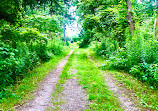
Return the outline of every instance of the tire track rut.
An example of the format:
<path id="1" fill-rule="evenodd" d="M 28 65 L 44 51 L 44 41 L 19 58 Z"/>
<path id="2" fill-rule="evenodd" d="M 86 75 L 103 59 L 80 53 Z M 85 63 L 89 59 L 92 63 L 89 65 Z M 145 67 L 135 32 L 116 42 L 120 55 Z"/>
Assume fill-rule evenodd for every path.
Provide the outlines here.
<path id="1" fill-rule="evenodd" d="M 48 105 L 50 100 L 51 100 L 52 95 L 50 95 L 54 92 L 56 84 L 58 83 L 59 77 L 61 74 L 64 67 L 67 62 L 69 57 L 73 52 L 75 50 L 73 50 L 67 55 L 69 56 L 66 56 L 64 60 L 60 62 L 56 68 L 48 75 L 44 78 L 43 82 L 39 84 L 39 88 L 35 91 L 33 95 L 34 95 L 34 99 L 33 99 L 29 101 L 25 104 L 22 106 L 17 108 L 16 110 L 19 111 L 45 111 Z"/>
<path id="2" fill-rule="evenodd" d="M 108 87 L 109 87 L 109 91 L 110 89 L 118 99 L 120 103 L 120 106 L 126 111 L 140 111 L 140 109 L 134 104 L 134 100 L 133 99 L 129 99 L 131 98 L 127 96 L 129 95 L 127 95 L 123 92 L 127 89 L 121 89 L 116 85 L 114 80 L 113 79 L 110 75 L 111 74 L 107 74 L 105 77 L 105 81 Z M 94 62 L 95 63 L 97 67 L 101 65 L 100 64 L 96 62 L 92 56 L 89 56 L 90 60 Z M 103 73 L 105 73 L 104 70 Z M 129 93 L 131 93 L 130 91 Z"/>

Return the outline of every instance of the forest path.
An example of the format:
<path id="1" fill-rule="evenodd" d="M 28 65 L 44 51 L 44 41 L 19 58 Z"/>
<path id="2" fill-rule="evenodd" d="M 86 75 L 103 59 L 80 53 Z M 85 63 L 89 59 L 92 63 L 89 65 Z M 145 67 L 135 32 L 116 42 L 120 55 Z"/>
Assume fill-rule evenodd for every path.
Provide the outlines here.
<path id="1" fill-rule="evenodd" d="M 75 50 L 73 54 L 73 49 L 66 58 L 61 62 L 59 64 L 44 80 L 40 85 L 39 83 L 39 89 L 34 93 L 35 97 L 33 100 L 31 100 L 24 106 L 17 108 L 17 110 L 22 111 L 50 111 L 54 110 L 61 111 L 80 111 L 88 109 L 93 110 L 86 105 L 92 104 L 88 100 L 88 96 L 83 87 L 80 83 L 81 82 L 85 82 L 89 81 L 90 82 L 87 78 L 86 81 L 83 81 L 85 77 L 86 75 L 90 79 L 92 79 L 91 81 L 96 80 L 92 78 L 97 76 L 97 80 L 98 80 L 99 76 L 99 74 L 94 71 L 100 72 L 101 72 L 104 78 L 106 86 L 103 86 L 101 88 L 101 92 L 105 90 L 103 89 L 107 87 L 111 91 L 118 100 L 120 104 L 118 107 L 122 107 L 125 111 L 139 111 L 140 109 L 134 104 L 134 100 L 130 97 L 128 96 L 132 96 L 130 91 L 129 91 L 124 88 L 122 89 L 116 85 L 116 82 L 110 74 L 97 68 L 99 64 L 99 63 L 95 61 L 93 57 L 89 56 L 89 58 L 85 58 L 89 55 L 85 49 L 80 50 L 82 51 L 76 51 Z M 104 94 L 109 95 L 107 91 L 102 93 L 97 93 L 102 97 L 103 95 Z M 89 83 L 86 87 L 90 85 L 95 83 L 95 85 L 97 81 L 94 81 L 95 82 Z M 108 107 L 108 104 L 105 100 L 105 105 L 107 104 Z M 98 85 L 100 84 L 101 85 L 103 83 L 97 83 Z M 83 64 L 84 68 L 81 68 Z M 116 99 L 111 100 L 114 102 L 115 100 Z M 121 108 L 118 110 L 122 111 Z M 103 99 L 104 101 L 104 97 L 100 99 Z M 92 69 L 95 69 L 93 72 Z M 85 76 L 84 74 L 85 72 L 86 74 Z M 103 103 L 99 103 L 100 105 Z M 93 93 L 96 95 L 98 94 Z M 102 109 L 106 109 L 106 106 L 105 108 Z M 109 98 L 111 98 L 110 95 Z M 79 71 L 80 73 L 77 72 Z"/>
<path id="2" fill-rule="evenodd" d="M 121 85 L 122 87 L 121 88 L 117 86 L 121 83 L 117 83 L 117 81 L 111 76 L 113 75 L 105 71 L 102 71 L 103 75 L 105 75 L 105 82 L 109 88 L 109 90 L 113 92 L 114 94 L 118 99 L 120 103 L 120 106 L 126 111 L 140 111 L 140 110 L 135 103 L 136 99 L 134 95 L 122 85 Z M 101 64 L 95 60 L 95 58 L 91 56 L 89 56 L 90 60 L 92 60 L 98 68 L 98 66 L 101 66 Z"/>
<path id="3" fill-rule="evenodd" d="M 45 111 L 45 110 L 47 107 L 52 96 L 51 94 L 54 92 L 55 86 L 57 83 L 64 67 L 67 62 L 69 57 L 73 52 L 73 50 L 67 55 L 69 56 L 66 56 L 64 60 L 60 62 L 56 68 L 48 75 L 44 78 L 42 83 L 39 84 L 39 88 L 34 92 L 34 99 L 29 101 L 29 102 L 20 107 L 19 107 L 15 110 L 24 111 Z"/>

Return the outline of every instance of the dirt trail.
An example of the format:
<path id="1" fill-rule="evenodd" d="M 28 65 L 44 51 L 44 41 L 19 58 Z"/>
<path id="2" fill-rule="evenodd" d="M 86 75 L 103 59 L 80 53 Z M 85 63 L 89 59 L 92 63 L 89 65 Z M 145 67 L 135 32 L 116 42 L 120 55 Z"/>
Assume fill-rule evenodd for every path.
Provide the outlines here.
<path id="1" fill-rule="evenodd" d="M 67 79 L 65 84 L 61 84 L 62 88 L 63 86 L 63 91 L 62 93 L 58 93 L 58 97 L 56 99 L 56 97 L 52 100 L 53 104 L 50 104 L 49 109 L 50 107 L 50 111 L 55 110 L 55 109 L 59 111 L 83 111 L 87 109 L 88 109 L 87 103 L 88 104 L 89 104 L 88 97 L 81 85 L 79 85 L 78 80 L 77 81 L 76 76 L 72 76 L 74 77 L 70 79 Z M 71 69 L 68 71 L 70 75 L 73 75 L 77 73 L 77 70 L 75 69 Z M 60 104 L 55 104 L 58 103 Z"/>
<path id="2" fill-rule="evenodd" d="M 66 95 L 63 97 L 66 103 L 61 105 L 60 109 L 63 111 L 80 111 L 85 110 L 87 109 L 86 105 L 88 104 L 88 100 L 87 102 L 88 98 L 86 94 L 85 94 L 82 88 L 82 86 L 79 86 L 77 80 L 75 79 L 69 79 L 66 83 L 65 85 L 64 83 L 64 88 L 63 95 Z"/>
<path id="3" fill-rule="evenodd" d="M 22 106 L 16 109 L 16 110 L 23 111 L 45 111 L 45 109 L 46 109 L 48 105 L 50 100 L 51 100 L 51 95 L 54 90 L 57 83 L 59 79 L 59 76 L 62 72 L 63 68 L 67 62 L 67 61 L 69 57 L 73 52 L 73 50 L 68 54 L 70 55 L 66 56 L 64 60 L 60 62 L 58 66 L 51 72 L 50 73 L 50 74 L 45 77 L 42 83 L 39 84 L 39 89 L 34 92 L 34 97 L 35 95 L 34 99 L 29 101 L 29 102 Z"/>
<path id="4" fill-rule="evenodd" d="M 114 93 L 118 98 L 121 104 L 121 107 L 126 111 L 139 111 L 139 109 L 135 106 L 134 101 L 127 96 L 124 92 L 125 92 L 125 89 L 120 89 L 115 83 L 115 82 L 110 75 L 106 76 L 105 77 L 106 83 L 110 90 L 114 92 Z"/>
<path id="5" fill-rule="evenodd" d="M 129 97 L 127 97 L 131 94 L 127 95 L 126 94 L 125 92 L 132 93 L 128 91 L 127 92 L 125 88 L 121 89 L 116 85 L 114 80 L 110 74 L 106 74 L 105 79 L 106 83 L 109 88 L 109 90 L 110 90 L 115 93 L 113 94 L 117 96 L 115 97 L 118 97 L 121 107 L 126 111 L 137 111 L 141 110 L 137 107 L 136 106 L 134 103 L 134 100 Z M 89 56 L 90 60 L 93 60 L 91 61 L 95 62 L 96 66 L 98 67 L 99 63 L 95 61 L 93 57 Z M 103 73 L 105 73 L 104 70 Z"/>

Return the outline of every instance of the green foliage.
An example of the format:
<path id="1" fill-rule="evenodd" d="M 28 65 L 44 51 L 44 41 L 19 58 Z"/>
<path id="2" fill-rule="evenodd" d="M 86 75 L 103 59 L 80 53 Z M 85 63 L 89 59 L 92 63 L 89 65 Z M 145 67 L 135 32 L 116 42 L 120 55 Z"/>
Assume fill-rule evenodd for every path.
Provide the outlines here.
<path id="1" fill-rule="evenodd" d="M 147 83 L 157 88 L 157 79 L 155 75 L 157 75 L 157 67 L 154 66 L 158 64 L 158 42 L 153 40 L 154 24 L 154 15 L 156 12 L 156 1 L 134 1 L 130 0 L 131 4 L 131 8 L 130 11 L 131 15 L 129 15 L 129 5 L 126 0 L 114 1 L 91 1 L 83 0 L 78 2 L 78 14 L 81 19 L 80 19 L 82 27 L 81 31 L 80 36 L 82 40 L 79 47 L 87 47 L 93 41 L 98 41 L 94 49 L 97 55 L 99 55 L 107 59 L 107 63 L 104 64 L 103 67 L 114 69 L 125 70 L 131 73 L 142 81 Z M 131 30 L 131 27 L 129 27 L 132 22 L 129 20 L 129 16 L 134 22 L 133 24 L 135 25 L 134 34 Z"/>
<path id="2" fill-rule="evenodd" d="M 37 28 L 41 33 L 45 33 L 56 32 L 61 31 L 61 27 L 59 25 L 60 21 L 58 20 L 60 20 L 60 16 L 54 16 L 56 15 L 51 16 L 47 16 L 39 15 L 30 16 L 26 15 L 22 21 L 23 25 L 23 27 Z"/>
<path id="3" fill-rule="evenodd" d="M 80 36 L 81 36 L 83 40 L 80 44 L 79 46 L 80 48 L 85 47 L 86 47 L 90 44 L 91 40 L 94 36 L 94 34 L 93 28 L 95 28 L 94 31 L 95 30 L 99 30 L 100 27 L 98 26 L 100 25 L 97 20 L 99 20 L 99 18 L 95 16 L 91 15 L 87 15 L 86 17 L 85 15 L 85 18 L 83 22 L 83 29 L 80 34 Z M 96 28 L 94 27 L 98 27 Z"/>
<path id="4" fill-rule="evenodd" d="M 0 20 L 3 19 L 11 23 L 20 22 L 22 15 L 22 1 L 20 0 L 8 0 L 10 1 L 6 0 L 0 0 L 0 4 L 1 2 L 0 6 L 1 8 L 0 9 L 1 17 L 0 15 Z"/>
<path id="5" fill-rule="evenodd" d="M 64 42 L 62 41 L 57 41 L 59 42 L 55 41 L 51 41 L 51 43 L 49 43 L 49 48 L 51 52 L 55 55 L 58 55 L 63 54 L 63 53 L 65 49 L 63 46 L 64 46 Z"/>
<path id="6" fill-rule="evenodd" d="M 119 43 L 119 46 L 123 47 L 124 43 L 125 43 L 126 37 L 124 36 L 126 27 L 128 27 L 128 22 L 126 18 L 127 13 L 127 9 L 126 4 L 124 0 L 119 1 L 121 2 L 115 1 L 116 2 L 104 1 L 97 1 L 97 3 L 96 3 L 93 1 L 90 2 L 84 1 L 80 3 L 79 2 L 79 6 L 78 10 L 83 12 L 84 18 L 81 14 L 80 16 L 82 17 L 82 27 L 81 36 L 83 39 L 81 46 L 87 46 L 92 40 L 101 41 L 108 37 L 109 37 L 115 40 Z M 86 5 L 82 5 L 85 4 L 86 2 Z M 99 35 L 99 37 L 96 36 Z M 85 10 L 86 9 L 88 10 Z"/>
<path id="7" fill-rule="evenodd" d="M 25 28 L 20 30 L 24 30 L 21 32 L 21 41 L 24 42 L 29 43 L 37 41 L 44 40 L 46 41 L 44 37 L 45 36 L 42 36 L 40 32 L 37 30 L 33 28 Z"/>
<path id="8" fill-rule="evenodd" d="M 116 53 L 114 52 L 118 50 L 118 45 L 117 41 L 107 38 L 100 43 L 101 44 L 96 44 L 95 50 L 98 55 L 109 58 L 113 53 Z"/>
<path id="9" fill-rule="evenodd" d="M 52 53 L 49 51 L 46 43 L 37 43 L 34 47 L 36 53 L 39 57 L 41 60 L 42 61 L 47 61 L 51 59 L 52 57 Z"/>
<path id="10" fill-rule="evenodd" d="M 83 35 L 83 40 L 82 41 L 79 45 L 80 48 L 88 47 L 88 46 L 90 43 L 90 39 L 92 35 L 91 36 L 91 31 L 89 30 L 86 31 L 81 33 L 83 34 L 82 37 Z"/>
<path id="11" fill-rule="evenodd" d="M 113 50 L 113 46 L 112 48 L 109 44 L 107 48 L 106 46 L 105 48 L 106 44 L 107 43 L 103 43 L 99 46 L 101 47 L 96 47 L 96 51 L 98 55 L 98 50 L 100 55 L 105 55 L 106 58 L 108 63 L 103 66 L 104 67 L 108 67 L 111 69 L 116 69 L 129 71 L 133 76 L 138 77 L 138 79 L 151 85 L 155 87 L 158 87 L 157 82 L 158 84 L 158 80 L 157 78 L 158 74 L 157 70 L 158 58 L 157 52 L 158 54 L 158 42 L 153 40 L 151 37 L 151 35 L 146 38 L 146 36 L 144 32 L 144 30 L 140 30 L 143 28 L 141 26 L 137 26 L 133 37 L 126 40 L 126 43 L 124 48 L 118 48 L 118 50 Z M 107 42 L 110 44 L 113 42 L 109 41 Z M 108 48 L 110 49 L 109 52 L 107 50 Z M 108 52 L 109 55 L 105 54 Z M 100 53 L 103 52 L 105 53 Z"/>
<path id="12" fill-rule="evenodd" d="M 138 79 L 144 82 L 148 82 L 147 83 L 153 86 L 158 87 L 157 83 L 158 85 L 158 65 L 156 64 L 148 64 L 144 62 L 142 63 L 141 63 L 132 67 L 129 72 L 134 76 L 140 78 Z"/>
<path id="13" fill-rule="evenodd" d="M 24 27 L 19 27 L 19 25 L 12 25 L 4 20 L 0 21 L 1 26 L 0 33 L 0 82 L 1 80 L 0 87 L 0 100 L 8 95 L 9 92 L 5 91 L 5 88 L 17 83 L 17 81 L 18 81 L 28 76 L 27 73 L 32 70 L 41 63 L 45 62 L 49 60 L 55 56 L 53 55 L 62 55 L 66 54 L 64 53 L 66 49 L 62 46 L 65 44 L 60 41 L 56 41 L 59 40 L 62 32 L 61 29 L 60 25 L 60 21 L 57 16 L 51 16 L 53 17 L 47 16 L 47 17 L 40 15 L 42 16 L 33 15 L 35 16 L 28 16 L 24 17 L 27 19 L 22 19 L 22 26 Z"/>
<path id="14" fill-rule="evenodd" d="M 23 46 L 23 49 L 19 47 L 16 49 L 14 49 L 8 45 L 7 45 L 2 42 L 1 41 L 0 48 L 1 46 L 0 51 L 1 49 L 0 54 L 0 67 L 1 65 L 0 69 L 1 69 L 0 77 L 1 82 L 0 87 L 1 85 L 0 91 L 6 86 L 10 84 L 12 84 L 18 79 L 23 78 L 23 76 L 27 71 L 32 70 L 35 66 L 39 64 L 39 60 L 37 55 L 35 53 L 31 53 L 29 52 L 27 47 L 24 45 L 20 45 Z M 21 52 L 24 52 L 22 53 L 24 54 L 20 53 Z M 25 50 L 24 48 L 25 46 Z M 19 49 L 20 51 L 19 53 Z M 23 50 L 25 51 L 22 51 Z"/>
<path id="15" fill-rule="evenodd" d="M 54 58 L 49 61 L 44 63 L 38 67 L 33 69 L 33 70 L 29 72 L 24 75 L 25 77 L 21 80 L 17 82 L 19 83 L 6 87 L 5 87 L 3 91 L 0 91 L 0 98 L 3 98 L 0 101 L 0 109 L 5 111 L 8 110 L 15 110 L 13 106 L 17 106 L 15 105 L 24 103 L 21 101 L 31 99 L 33 98 L 32 91 L 33 91 L 37 88 L 37 84 L 51 71 L 52 71 L 60 61 L 62 58 L 66 56 L 69 52 L 69 50 L 68 50 L 62 55 L 58 55 L 54 56 Z M 32 59 L 27 59 L 30 60 Z"/>
<path id="16" fill-rule="evenodd" d="M 17 28 L 16 27 L 12 27 L 10 24 L 5 21 L 1 21 L 2 23 L 1 30 L 0 34 L 1 32 L 1 38 L 0 39 L 4 42 L 10 45 L 14 48 L 16 48 L 16 41 L 17 43 L 20 39 L 20 34 Z"/>
<path id="17" fill-rule="evenodd" d="M 64 44 L 60 39 L 63 34 L 62 27 L 66 19 L 63 22 L 63 18 L 72 18 L 68 13 L 68 11 L 70 4 L 68 0 L 61 1 L 55 0 L 57 1 L 49 0 L 0 0 L 1 3 L 0 6 L 1 7 L 0 12 L 1 16 L 0 17 L 0 101 L 6 105 L 0 105 L 0 111 L 2 107 L 4 109 L 11 110 L 13 109 L 7 109 L 8 107 L 10 108 L 14 105 L 19 103 L 19 102 L 28 92 L 32 91 L 32 85 L 35 89 L 35 83 L 43 78 L 53 66 L 54 67 L 61 57 L 57 57 L 57 55 L 64 56 L 66 48 L 65 49 Z M 32 70 L 42 63 L 51 60 L 49 59 L 54 58 L 51 63 L 49 62 L 50 65 L 39 71 L 38 69 L 37 74 Z M 16 89 L 16 87 L 23 81 L 25 81 L 22 86 Z M 32 77 L 34 78 L 29 78 L 31 74 L 32 71 L 36 76 Z M 10 101 L 9 106 L 7 101 Z M 53 7 L 56 3 L 57 6 Z M 33 83 L 29 83 L 29 82 L 33 81 Z M 6 99 L 10 97 L 12 99 Z M 26 86 L 26 81 L 28 84 Z M 66 43 L 69 45 L 69 42 Z M 34 80 L 32 79 L 37 78 Z M 23 91 L 20 90 L 23 89 Z"/>
<path id="18" fill-rule="evenodd" d="M 79 37 L 72 37 L 72 42 L 76 42 L 81 40 L 80 39 Z"/>

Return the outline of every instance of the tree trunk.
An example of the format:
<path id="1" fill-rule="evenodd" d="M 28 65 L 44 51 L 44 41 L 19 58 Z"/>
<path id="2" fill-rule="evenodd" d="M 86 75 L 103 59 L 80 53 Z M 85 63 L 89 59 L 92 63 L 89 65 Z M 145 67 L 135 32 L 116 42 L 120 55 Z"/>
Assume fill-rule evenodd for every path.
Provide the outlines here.
<path id="1" fill-rule="evenodd" d="M 158 28 L 157 29 L 158 25 L 158 1 L 156 0 L 155 0 L 156 10 L 155 9 L 156 13 L 155 16 L 154 29 L 154 40 L 157 40 L 157 36 L 158 30 L 157 32 Z"/>
<path id="2" fill-rule="evenodd" d="M 51 0 L 50 6 L 54 5 L 53 4 L 53 0 Z"/>
<path id="3" fill-rule="evenodd" d="M 135 28 L 134 23 L 132 17 L 132 10 L 131 1 L 130 0 L 126 0 L 127 8 L 127 17 L 129 24 L 130 31 L 132 35 L 134 34 L 134 30 Z"/>
<path id="4" fill-rule="evenodd" d="M 157 40 L 157 36 L 158 30 L 157 32 L 158 28 L 157 29 L 158 25 L 158 17 L 155 18 L 154 29 L 154 40 Z"/>
<path id="5" fill-rule="evenodd" d="M 46 5 L 45 7 L 46 4 L 44 0 L 44 11 L 45 13 Z"/>
<path id="6" fill-rule="evenodd" d="M 64 35 L 65 47 L 66 45 L 66 24 L 64 22 Z"/>
<path id="7" fill-rule="evenodd" d="M 26 2 L 24 2 L 24 10 L 26 13 Z"/>

